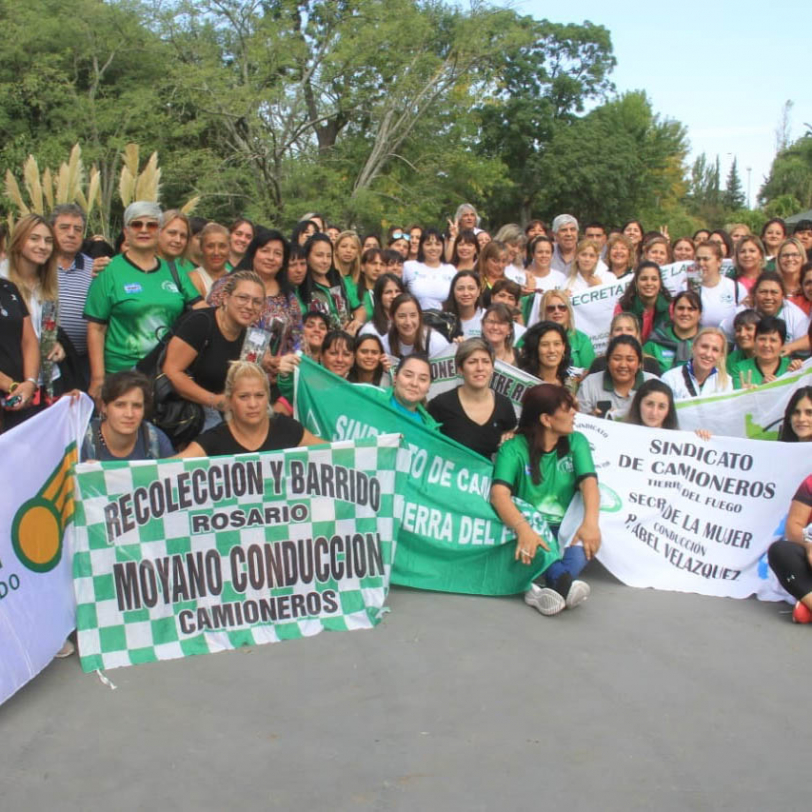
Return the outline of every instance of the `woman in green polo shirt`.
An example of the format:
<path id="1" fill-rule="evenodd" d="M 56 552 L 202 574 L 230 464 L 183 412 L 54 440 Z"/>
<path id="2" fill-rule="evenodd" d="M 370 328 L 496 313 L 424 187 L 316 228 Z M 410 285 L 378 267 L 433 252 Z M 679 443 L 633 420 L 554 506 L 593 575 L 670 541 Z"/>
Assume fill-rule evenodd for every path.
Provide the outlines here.
<path id="1" fill-rule="evenodd" d="M 734 389 L 750 388 L 771 382 L 787 372 L 797 370 L 803 363 L 799 360 L 792 360 L 787 356 L 782 356 L 782 349 L 786 341 L 787 328 L 784 320 L 773 316 L 764 316 L 756 326 L 754 344 L 754 355 L 737 364 L 734 379 Z"/>
<path id="2" fill-rule="evenodd" d="M 102 273 L 95 277 L 89 289 L 83 317 L 88 321 L 88 349 L 91 371 L 90 395 L 97 399 L 106 374 L 131 369 L 155 347 L 162 331 L 170 329 L 187 305 L 206 307 L 187 274 L 175 271 L 157 254 L 159 230 L 162 219 L 161 209 L 156 202 L 138 201 L 129 205 L 124 214 L 124 232 L 128 247 L 124 253 L 113 258 Z"/>
<path id="3" fill-rule="evenodd" d="M 517 533 L 516 559 L 530 566 L 540 546 L 547 549 L 543 541 L 532 529 L 513 502 L 514 496 L 532 504 L 545 519 L 556 538 L 566 511 L 577 490 L 581 491 L 584 504 L 584 517 L 561 561 L 555 562 L 545 572 L 546 587 L 533 583 L 525 595 L 525 601 L 544 615 L 553 615 L 582 602 L 591 594 L 588 584 L 575 578 L 599 549 L 601 537 L 598 525 L 599 497 L 597 477 L 588 441 L 584 435 L 574 431 L 574 417 L 577 410 L 575 398 L 566 388 L 552 384 L 540 384 L 529 389 L 525 394 L 516 436 L 502 445 L 497 453 L 490 499 L 500 519 Z"/>

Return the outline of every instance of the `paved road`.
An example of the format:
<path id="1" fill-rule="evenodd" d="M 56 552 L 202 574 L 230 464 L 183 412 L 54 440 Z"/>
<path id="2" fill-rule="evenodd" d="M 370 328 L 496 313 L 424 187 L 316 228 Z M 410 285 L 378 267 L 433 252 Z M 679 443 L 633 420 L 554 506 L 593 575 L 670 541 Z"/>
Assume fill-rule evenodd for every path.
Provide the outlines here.
<path id="1" fill-rule="evenodd" d="M 797 810 L 808 808 L 810 714 L 805 696 L 812 665 L 812 628 L 791 625 L 786 606 L 625 588 L 600 569 L 590 574 L 594 595 L 584 606 L 555 618 L 544 618 L 516 599 L 493 599 L 393 590 L 390 614 L 375 631 L 325 634 L 306 640 L 110 671 L 117 691 L 82 673 L 75 658 L 55 662 L 0 709 L 0 810 L 270 810 L 500 810 Z"/>

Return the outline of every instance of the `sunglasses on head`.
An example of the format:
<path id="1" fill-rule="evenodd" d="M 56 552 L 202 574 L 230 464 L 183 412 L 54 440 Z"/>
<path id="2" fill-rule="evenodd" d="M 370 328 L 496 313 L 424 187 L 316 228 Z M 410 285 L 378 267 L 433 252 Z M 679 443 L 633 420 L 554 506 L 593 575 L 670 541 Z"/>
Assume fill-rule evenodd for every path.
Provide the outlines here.
<path id="1" fill-rule="evenodd" d="M 146 229 L 148 232 L 153 233 L 157 231 L 159 227 L 159 223 L 155 221 L 132 220 L 128 225 L 128 227 L 134 230 L 139 231 Z"/>

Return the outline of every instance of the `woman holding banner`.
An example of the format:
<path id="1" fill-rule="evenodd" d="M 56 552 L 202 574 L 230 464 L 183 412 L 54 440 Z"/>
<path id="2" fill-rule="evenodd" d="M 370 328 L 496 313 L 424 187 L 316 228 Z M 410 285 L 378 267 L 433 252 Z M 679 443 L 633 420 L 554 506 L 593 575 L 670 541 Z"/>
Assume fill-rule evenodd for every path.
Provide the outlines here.
<path id="1" fill-rule="evenodd" d="M 597 551 L 601 540 L 598 518 L 600 498 L 596 474 L 588 441 L 581 433 L 574 431 L 575 399 L 566 388 L 542 383 L 526 391 L 516 437 L 504 443 L 498 451 L 490 500 L 501 520 L 517 534 L 516 559 L 527 565 L 531 564 L 539 548 L 548 549 L 512 501 L 515 496 L 532 505 L 543 516 L 556 539 L 561 522 L 577 490 L 581 491 L 584 504 L 584 517 L 561 561 L 554 562 L 545 573 L 545 587 L 532 583 L 525 595 L 525 602 L 547 616 L 575 607 L 590 595 L 590 587 L 584 581 L 574 580 Z"/>
<path id="2" fill-rule="evenodd" d="M 505 396 L 492 390 L 490 385 L 494 370 L 494 354 L 492 349 L 482 338 L 469 338 L 459 345 L 455 357 L 457 374 L 461 376 L 463 383 L 455 389 L 439 394 L 428 403 L 428 412 L 440 425 L 440 432 L 490 460 L 516 424 L 516 415 L 510 400 Z"/>
<path id="3" fill-rule="evenodd" d="M 226 377 L 224 398 L 226 402 L 227 413 L 225 422 L 203 433 L 175 458 L 182 458 L 242 454 L 320 444 L 325 442 L 312 434 L 294 419 L 281 414 L 273 414 L 270 410 L 270 389 L 267 376 L 259 365 L 245 361 L 233 361 Z"/>
<path id="4" fill-rule="evenodd" d="M 809 526 L 812 521 L 812 474 L 803 481 L 793 497 L 785 523 L 785 537 L 771 545 L 768 550 L 769 565 L 782 585 L 796 600 L 792 616 L 793 622 L 805 624 L 812 623 L 812 536 L 809 532 Z"/>
<path id="5" fill-rule="evenodd" d="M 679 399 L 725 393 L 733 391 L 733 383 L 726 369 L 726 360 L 727 340 L 725 334 L 717 327 L 705 327 L 698 333 L 693 343 L 691 360 L 686 364 L 671 369 L 662 375 L 662 381 L 672 389 L 675 398 Z"/>

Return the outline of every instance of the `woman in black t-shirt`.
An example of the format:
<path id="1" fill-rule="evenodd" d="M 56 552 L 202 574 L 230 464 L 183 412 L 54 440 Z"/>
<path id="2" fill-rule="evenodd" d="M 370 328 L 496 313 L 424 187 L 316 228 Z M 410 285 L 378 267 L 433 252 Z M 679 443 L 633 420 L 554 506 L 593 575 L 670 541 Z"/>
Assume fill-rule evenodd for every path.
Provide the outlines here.
<path id="1" fill-rule="evenodd" d="M 35 333 L 28 309 L 23 298 L 15 284 L 0 277 L 0 396 L 3 404 L 0 410 L 0 431 L 5 431 L 17 425 L 33 414 L 29 407 L 36 391 L 40 360 L 39 341 Z"/>
<path id="2" fill-rule="evenodd" d="M 495 454 L 500 444 L 511 436 L 517 422 L 514 408 L 508 398 L 491 390 L 490 384 L 494 369 L 494 354 L 489 344 L 481 338 L 471 338 L 461 343 L 457 350 L 455 359 L 458 374 L 462 376 L 463 382 L 458 388 L 439 394 L 428 403 L 429 414 L 441 424 L 440 431 L 445 435 L 489 459 Z"/>
<path id="3" fill-rule="evenodd" d="M 221 306 L 214 308 L 207 308 L 189 313 L 178 324 L 168 344 L 162 369 L 180 396 L 186 400 L 203 405 L 206 415 L 204 430 L 222 422 L 220 413 L 225 411 L 226 404 L 223 392 L 230 361 L 239 359 L 247 327 L 255 321 L 265 302 L 265 290 L 261 278 L 251 271 L 240 271 L 230 275 L 224 286 L 225 293 Z"/>
<path id="4" fill-rule="evenodd" d="M 203 433 L 176 457 L 183 458 L 251 453 L 320 444 L 326 442 L 310 433 L 297 421 L 284 415 L 270 413 L 270 389 L 267 377 L 262 368 L 252 362 L 236 361 L 231 363 L 226 380 L 224 396 L 227 413 L 227 421 Z"/>

